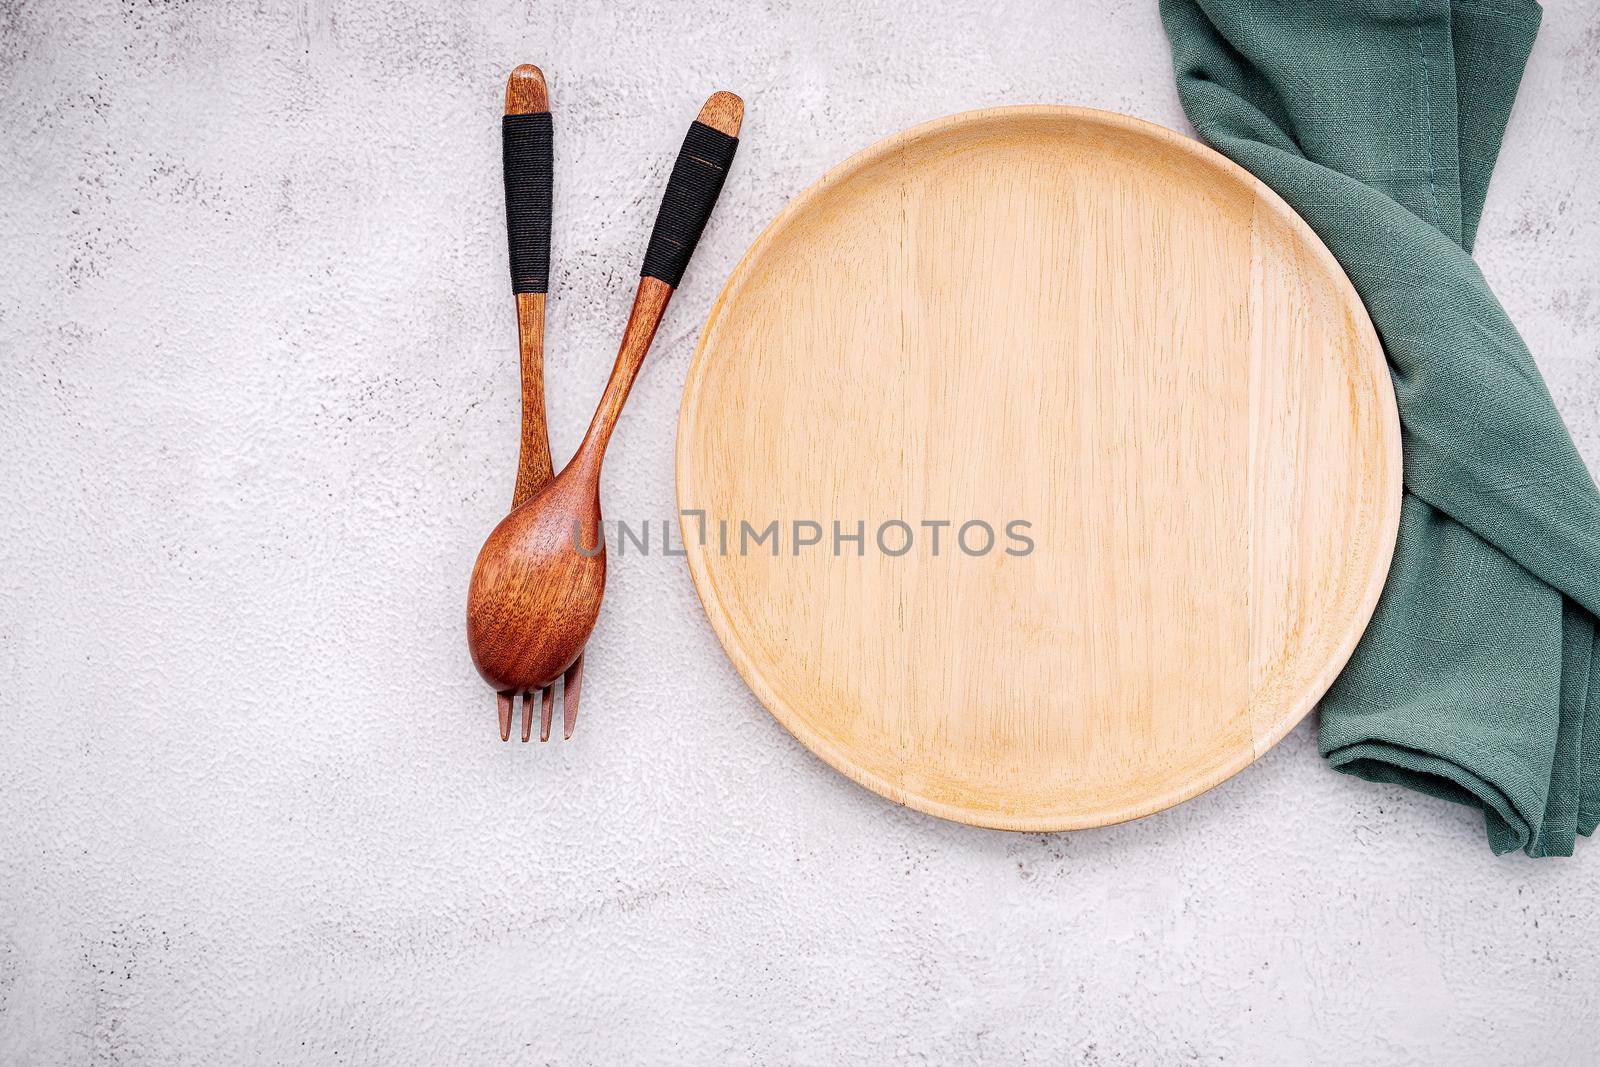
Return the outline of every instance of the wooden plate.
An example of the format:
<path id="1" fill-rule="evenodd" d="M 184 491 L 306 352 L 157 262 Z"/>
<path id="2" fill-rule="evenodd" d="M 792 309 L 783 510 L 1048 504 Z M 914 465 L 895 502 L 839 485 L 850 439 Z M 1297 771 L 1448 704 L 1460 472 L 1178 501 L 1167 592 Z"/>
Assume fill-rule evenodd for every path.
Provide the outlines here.
<path id="1" fill-rule="evenodd" d="M 1402 491 L 1399 428 L 1384 356 L 1361 303 L 1333 257 L 1279 196 L 1200 143 L 1128 116 L 1043 105 L 972 112 L 922 125 L 858 153 L 792 202 L 751 247 L 716 303 L 689 374 L 679 425 L 678 480 L 683 523 L 694 582 L 719 640 L 756 695 L 793 734 L 835 768 L 890 799 L 949 819 L 1011 830 L 1061 830 L 1137 818 L 1194 796 L 1245 767 L 1298 723 L 1332 682 L 1365 628 L 1387 574 Z"/>

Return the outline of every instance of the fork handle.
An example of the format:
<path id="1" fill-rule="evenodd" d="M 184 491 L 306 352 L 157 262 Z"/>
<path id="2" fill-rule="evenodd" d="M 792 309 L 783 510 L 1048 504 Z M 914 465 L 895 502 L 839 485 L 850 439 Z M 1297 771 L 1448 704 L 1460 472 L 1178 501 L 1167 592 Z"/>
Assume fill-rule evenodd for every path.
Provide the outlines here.
<path id="1" fill-rule="evenodd" d="M 553 127 L 550 111 L 543 110 L 529 113 L 504 115 L 502 121 L 504 178 L 511 274 L 515 294 L 548 292 L 553 181 Z"/>
<path id="2" fill-rule="evenodd" d="M 547 83 L 538 67 L 525 63 L 513 70 L 507 82 L 502 132 L 504 175 L 510 272 L 516 301 L 521 385 L 521 431 L 517 474 L 512 507 L 521 506 L 553 476 L 545 407 L 543 367 L 544 318 L 549 276 L 553 172 L 553 135 Z"/>

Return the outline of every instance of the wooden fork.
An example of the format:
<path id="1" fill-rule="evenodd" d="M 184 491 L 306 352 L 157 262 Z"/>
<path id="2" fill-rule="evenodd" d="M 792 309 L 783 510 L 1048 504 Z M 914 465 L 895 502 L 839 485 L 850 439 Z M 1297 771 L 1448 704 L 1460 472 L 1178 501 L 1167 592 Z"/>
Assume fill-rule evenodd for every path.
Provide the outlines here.
<path id="1" fill-rule="evenodd" d="M 548 289 L 553 179 L 553 136 L 547 84 L 539 67 L 527 63 L 514 69 L 507 82 L 503 126 L 503 162 L 512 285 L 516 301 L 521 383 L 521 430 L 518 469 L 511 510 L 531 499 L 553 476 L 545 406 L 543 367 L 544 321 Z M 581 654 L 563 676 L 563 739 L 570 739 L 576 724 L 584 663 Z M 501 741 L 509 741 L 516 691 L 497 692 L 497 709 Z M 553 683 L 538 691 L 541 713 L 540 741 L 548 741 L 552 725 L 555 688 Z M 521 741 L 530 741 L 534 691 L 524 691 Z"/>

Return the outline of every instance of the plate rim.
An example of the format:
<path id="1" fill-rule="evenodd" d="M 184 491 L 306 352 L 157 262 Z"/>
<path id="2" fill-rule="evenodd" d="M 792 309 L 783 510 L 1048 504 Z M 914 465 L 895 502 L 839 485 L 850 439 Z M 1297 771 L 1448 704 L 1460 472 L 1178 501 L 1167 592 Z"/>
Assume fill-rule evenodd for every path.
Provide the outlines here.
<path id="1" fill-rule="evenodd" d="M 765 710 L 810 752 L 855 783 L 899 805 L 965 825 L 1016 832 L 1057 832 L 1108 826 L 1156 814 L 1201 795 L 1252 765 L 1304 720 L 1337 678 L 1370 623 L 1388 576 L 1397 539 L 1403 493 L 1401 431 L 1392 380 L 1382 346 L 1365 306 L 1343 268 L 1303 217 L 1258 177 L 1198 140 L 1150 121 L 1121 113 L 1065 104 L 1022 104 L 966 110 L 923 122 L 882 138 L 849 155 L 793 196 L 760 232 L 726 278 L 703 325 L 682 387 L 675 443 L 675 488 L 680 534 L 698 600 L 724 652 Z M 1380 541 L 1350 624 L 1328 647 L 1335 653 L 1267 730 L 1251 730 L 1251 745 L 1205 774 L 1194 776 L 1164 791 L 1115 808 L 1101 808 L 1081 815 L 1005 813 L 953 803 L 907 790 L 851 758 L 853 751 L 816 732 L 764 679 L 717 594 L 702 545 L 692 537 L 684 509 L 686 491 L 693 489 L 696 476 L 688 442 L 694 435 L 708 362 L 706 354 L 730 299 L 741 289 L 751 266 L 794 218 L 841 181 L 908 143 L 1000 119 L 1033 117 L 1098 125 L 1153 138 L 1225 174 L 1251 191 L 1260 204 L 1285 221 L 1312 254 L 1323 261 L 1352 314 L 1373 382 L 1384 457 L 1380 513 L 1373 518 Z"/>

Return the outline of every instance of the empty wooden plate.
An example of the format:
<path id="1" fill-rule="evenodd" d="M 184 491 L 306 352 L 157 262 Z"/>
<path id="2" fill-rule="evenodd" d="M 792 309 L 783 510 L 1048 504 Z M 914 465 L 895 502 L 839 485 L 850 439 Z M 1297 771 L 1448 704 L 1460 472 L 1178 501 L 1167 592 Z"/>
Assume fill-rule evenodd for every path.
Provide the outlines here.
<path id="1" fill-rule="evenodd" d="M 787 207 L 749 250 L 714 307 L 688 377 L 679 430 L 678 493 L 686 541 L 694 582 L 718 637 L 756 695 L 804 744 L 849 777 L 898 802 L 961 822 L 1017 830 L 1077 829 L 1142 816 L 1194 796 L 1245 767 L 1296 725 L 1331 683 L 1364 630 L 1387 574 L 1402 492 L 1399 429 L 1385 358 L 1361 303 L 1335 260 L 1293 210 L 1251 175 L 1197 142 L 1128 116 L 1041 105 L 971 112 L 923 125 L 873 146 L 836 168 Z"/>

